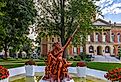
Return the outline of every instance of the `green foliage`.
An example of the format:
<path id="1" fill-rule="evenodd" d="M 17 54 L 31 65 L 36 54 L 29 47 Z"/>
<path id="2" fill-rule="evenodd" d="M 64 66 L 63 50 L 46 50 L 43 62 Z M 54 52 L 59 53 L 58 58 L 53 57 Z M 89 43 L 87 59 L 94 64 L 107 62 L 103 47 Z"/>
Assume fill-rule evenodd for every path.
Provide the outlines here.
<path id="1" fill-rule="evenodd" d="M 45 62 L 42 62 L 37 65 L 39 66 L 45 66 Z"/>
<path id="2" fill-rule="evenodd" d="M 98 10 L 97 11 L 97 7 L 94 3 L 95 0 L 91 1 L 91 0 L 59 0 L 52 0 L 51 2 L 47 0 L 40 0 L 38 3 L 38 5 L 41 7 L 37 8 L 41 11 L 38 15 L 38 28 L 37 26 L 36 30 L 38 33 L 38 34 L 42 34 L 42 35 L 38 35 L 38 38 L 43 37 L 43 34 L 46 35 L 44 36 L 51 35 L 58 35 L 61 39 L 61 43 L 63 47 L 66 43 L 69 37 L 70 37 L 77 27 L 79 27 L 78 31 L 75 36 L 73 42 L 74 45 L 78 45 L 81 41 L 81 44 L 85 44 L 87 38 L 86 38 L 88 34 L 92 31 L 94 27 L 93 28 L 92 23 L 91 18 L 92 20 L 95 16 Z M 42 28 L 46 29 L 46 33 L 45 31 L 42 31 Z M 44 32 L 45 33 L 41 33 L 40 32 Z M 40 30 L 41 28 L 41 31 Z"/>
<path id="3" fill-rule="evenodd" d="M 26 36 L 24 43 L 23 41 L 23 46 L 22 50 L 26 52 L 28 54 L 32 53 L 32 40 L 27 37 Z"/>
<path id="4" fill-rule="evenodd" d="M 0 46 L 3 46 L 4 50 L 6 51 L 10 46 L 17 49 L 14 50 L 18 50 L 21 46 L 19 45 L 23 45 L 23 44 L 26 40 L 26 35 L 28 34 L 29 30 L 29 25 L 33 24 L 34 23 L 34 19 L 36 15 L 36 10 L 34 5 L 33 0 L 5 0 L 3 1 L 7 4 L 5 6 L 1 7 L 1 11 L 6 13 L 5 14 L 5 15 L 0 16 L 0 26 L 1 24 L 0 29 L 1 30 L 0 37 Z"/>
<path id="5" fill-rule="evenodd" d="M 76 67 L 77 63 L 78 62 L 73 62 L 71 66 L 74 67 Z"/>
<path id="6" fill-rule="evenodd" d="M 120 58 L 121 56 L 121 47 L 118 51 L 118 54 Z"/>
<path id="7" fill-rule="evenodd" d="M 21 67 L 25 65 L 23 64 L 17 64 L 11 65 L 12 64 L 8 65 L 3 65 L 4 67 L 8 69 L 12 68 Z"/>
<path id="8" fill-rule="evenodd" d="M 61 37 L 65 37 L 60 39 L 66 39 L 64 40 L 69 39 L 67 38 L 71 36 L 70 35 L 74 32 L 75 28 L 77 28 L 78 25 L 80 27 L 79 31 L 81 32 L 78 32 L 76 37 L 75 36 L 76 41 L 77 43 L 77 39 L 76 38 L 78 38 L 80 37 L 80 33 L 83 37 L 90 32 L 92 28 L 93 28 L 91 24 L 91 20 L 95 15 L 97 12 L 97 7 L 98 6 L 94 5 L 94 1 L 82 0 L 68 0 L 66 1 L 62 0 L 60 1 L 52 0 L 52 2 L 46 1 L 47 0 L 42 0 L 39 5 L 41 6 L 40 9 L 41 12 L 38 19 L 39 19 L 39 24 L 40 28 L 47 28 L 47 32 L 50 36 L 51 35 L 55 34 Z"/>
<path id="9" fill-rule="evenodd" d="M 1 11 L 1 8 L 6 6 L 6 2 L 5 4 L 4 0 L 0 0 L 0 16 L 1 16 L 5 15 L 5 12 Z"/>
<path id="10" fill-rule="evenodd" d="M 81 61 L 81 59 L 79 55 L 76 56 L 75 55 L 73 60 L 76 61 Z"/>

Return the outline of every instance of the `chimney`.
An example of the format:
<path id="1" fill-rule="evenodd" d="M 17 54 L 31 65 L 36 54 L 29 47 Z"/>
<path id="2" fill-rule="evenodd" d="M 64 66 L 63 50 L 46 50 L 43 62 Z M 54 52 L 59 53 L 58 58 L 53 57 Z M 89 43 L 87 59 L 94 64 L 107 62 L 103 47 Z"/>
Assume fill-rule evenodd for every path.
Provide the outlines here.
<path id="1" fill-rule="evenodd" d="M 109 22 L 111 25 L 111 20 Z"/>
<path id="2" fill-rule="evenodd" d="M 114 27 L 116 24 L 116 22 L 114 22 Z"/>

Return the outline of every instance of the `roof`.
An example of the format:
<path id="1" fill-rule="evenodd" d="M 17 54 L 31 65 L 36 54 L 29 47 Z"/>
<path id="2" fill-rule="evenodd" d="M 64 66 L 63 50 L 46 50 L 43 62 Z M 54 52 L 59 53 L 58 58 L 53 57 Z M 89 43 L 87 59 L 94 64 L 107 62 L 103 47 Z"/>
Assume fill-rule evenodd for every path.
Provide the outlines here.
<path id="1" fill-rule="evenodd" d="M 111 23 L 99 18 L 100 19 L 95 20 L 93 23 L 93 25 L 98 26 L 111 26 Z"/>
<path id="2" fill-rule="evenodd" d="M 117 23 L 113 24 L 113 26 L 120 27 L 121 27 L 121 23 Z"/>

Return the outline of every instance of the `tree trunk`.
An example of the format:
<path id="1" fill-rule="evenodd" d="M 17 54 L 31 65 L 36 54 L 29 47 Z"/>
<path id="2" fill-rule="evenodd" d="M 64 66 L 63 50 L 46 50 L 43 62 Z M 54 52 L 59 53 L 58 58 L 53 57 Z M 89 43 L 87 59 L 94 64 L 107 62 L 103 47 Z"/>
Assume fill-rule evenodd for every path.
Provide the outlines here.
<path id="1" fill-rule="evenodd" d="M 60 1 L 61 9 L 61 42 L 63 47 L 65 44 L 65 40 L 64 36 L 65 34 L 64 21 L 64 5 L 65 1 L 63 0 Z M 66 53 L 64 49 L 63 58 L 66 58 Z"/>
<path id="2" fill-rule="evenodd" d="M 4 58 L 7 59 L 7 55 L 8 47 L 6 41 L 4 47 L 5 55 L 4 53 Z"/>
<path id="3" fill-rule="evenodd" d="M 61 36 L 61 43 L 63 47 L 65 44 L 66 44 L 64 36 Z M 66 48 L 63 53 L 63 58 L 66 58 Z M 62 35 L 63 35 L 63 34 L 62 33 Z"/>
<path id="4" fill-rule="evenodd" d="M 67 58 L 68 53 L 67 48 L 64 50 L 63 57 L 63 58 Z"/>

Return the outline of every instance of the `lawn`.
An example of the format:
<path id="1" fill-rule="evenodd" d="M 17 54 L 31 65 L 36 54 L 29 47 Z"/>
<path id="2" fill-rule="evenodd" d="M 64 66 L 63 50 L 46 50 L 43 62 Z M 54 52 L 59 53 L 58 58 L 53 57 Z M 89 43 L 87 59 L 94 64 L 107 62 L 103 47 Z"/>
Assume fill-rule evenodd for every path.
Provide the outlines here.
<path id="1" fill-rule="evenodd" d="M 92 69 L 103 70 L 101 71 L 106 71 L 116 68 L 121 68 L 121 63 L 113 63 L 99 62 L 87 62 L 87 67 Z M 0 65 L 1 65 L 9 69 L 10 68 L 14 68 L 24 66 L 24 63 L 30 59 L 17 59 L 19 60 L 13 59 L 9 59 L 5 61 L 6 60 L 1 60 L 0 58 Z M 39 59 L 37 59 L 33 60 L 37 62 L 35 63 L 39 66 L 45 66 L 45 65 L 44 61 Z M 77 62 L 79 61 L 69 61 L 72 62 L 72 67 L 75 67 Z"/>
<path id="2" fill-rule="evenodd" d="M 89 68 L 100 70 L 105 71 L 111 70 L 115 68 L 121 68 L 121 63 L 112 63 L 98 62 L 88 62 L 87 65 L 88 69 Z"/>

